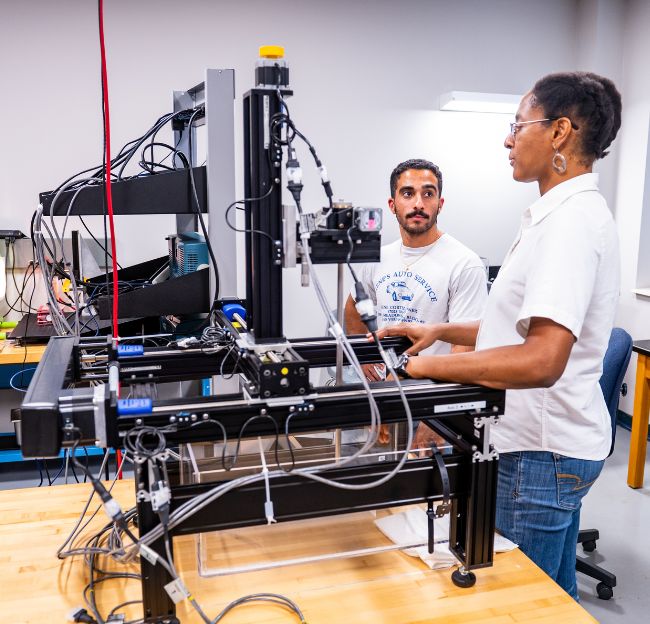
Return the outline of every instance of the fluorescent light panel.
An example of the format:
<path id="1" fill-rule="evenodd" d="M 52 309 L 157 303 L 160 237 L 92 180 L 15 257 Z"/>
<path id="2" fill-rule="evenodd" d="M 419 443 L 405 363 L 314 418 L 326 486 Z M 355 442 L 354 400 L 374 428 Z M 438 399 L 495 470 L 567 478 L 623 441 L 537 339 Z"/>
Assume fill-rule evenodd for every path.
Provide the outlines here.
<path id="1" fill-rule="evenodd" d="M 515 114 L 522 96 L 518 95 L 474 92 L 454 91 L 443 93 L 440 97 L 440 110 L 451 111 L 480 112 L 508 114 L 513 115 Z"/>

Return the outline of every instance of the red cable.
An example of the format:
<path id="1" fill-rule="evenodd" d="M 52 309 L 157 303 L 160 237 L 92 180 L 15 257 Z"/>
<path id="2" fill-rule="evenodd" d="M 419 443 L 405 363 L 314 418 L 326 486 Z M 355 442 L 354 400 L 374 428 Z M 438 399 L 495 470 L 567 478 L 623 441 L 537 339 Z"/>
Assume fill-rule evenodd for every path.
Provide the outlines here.
<path id="1" fill-rule="evenodd" d="M 103 0 L 99 0 L 99 30 L 101 61 L 101 74 L 103 90 L 104 124 L 106 157 L 105 180 L 106 198 L 110 229 L 111 243 L 113 289 L 112 312 L 112 332 L 114 339 L 118 340 L 118 283 L 115 228 L 114 223 L 114 217 L 112 200 L 111 177 L 110 123 L 109 114 L 109 104 L 105 46 L 104 39 L 103 12 Z"/>
<path id="2" fill-rule="evenodd" d="M 122 470 L 122 454 L 121 449 L 115 449 L 116 457 L 116 463 L 118 468 L 117 477 L 120 481 L 123 477 Z"/>

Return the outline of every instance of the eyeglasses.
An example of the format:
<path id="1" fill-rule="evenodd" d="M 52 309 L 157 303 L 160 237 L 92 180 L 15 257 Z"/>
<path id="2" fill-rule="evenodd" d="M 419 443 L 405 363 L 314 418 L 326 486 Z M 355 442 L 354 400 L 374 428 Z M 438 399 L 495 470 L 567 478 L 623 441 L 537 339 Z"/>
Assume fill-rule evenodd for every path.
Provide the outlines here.
<path id="1" fill-rule="evenodd" d="M 516 137 L 517 130 L 521 127 L 525 125 L 543 122 L 553 121 L 557 118 L 543 118 L 545 119 L 540 119 L 528 121 L 516 122 L 512 122 L 508 125 L 510 125 L 510 136 Z"/>
<path id="2" fill-rule="evenodd" d="M 514 139 L 516 136 L 517 130 L 521 127 L 525 125 L 544 122 L 554 121 L 562 117 L 557 117 L 553 118 L 547 118 L 527 121 L 517 122 L 510 122 L 510 134 Z M 577 130 L 580 128 L 569 119 L 571 126 L 573 130 Z"/>

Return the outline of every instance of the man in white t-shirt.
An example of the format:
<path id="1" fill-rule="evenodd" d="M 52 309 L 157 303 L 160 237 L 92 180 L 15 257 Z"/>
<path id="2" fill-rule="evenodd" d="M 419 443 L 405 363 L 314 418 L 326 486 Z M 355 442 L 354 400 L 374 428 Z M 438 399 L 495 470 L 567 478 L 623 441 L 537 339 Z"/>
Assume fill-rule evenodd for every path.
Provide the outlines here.
<path id="1" fill-rule="evenodd" d="M 381 248 L 381 262 L 363 265 L 359 274 L 359 279 L 376 306 L 379 328 L 400 323 L 429 323 L 474 321 L 481 318 L 487 301 L 487 279 L 484 265 L 478 255 L 438 227 L 437 220 L 444 203 L 442 195 L 442 174 L 437 166 L 427 160 L 413 159 L 400 164 L 391 172 L 390 183 L 391 196 L 388 201 L 389 208 L 396 217 L 400 230 L 400 239 Z M 346 334 L 365 334 L 367 330 L 356 310 L 353 295 L 349 295 L 345 309 Z M 422 352 L 429 355 L 469 349 L 437 342 Z M 382 378 L 381 368 L 374 365 L 363 365 L 367 379 L 375 381 Z"/>

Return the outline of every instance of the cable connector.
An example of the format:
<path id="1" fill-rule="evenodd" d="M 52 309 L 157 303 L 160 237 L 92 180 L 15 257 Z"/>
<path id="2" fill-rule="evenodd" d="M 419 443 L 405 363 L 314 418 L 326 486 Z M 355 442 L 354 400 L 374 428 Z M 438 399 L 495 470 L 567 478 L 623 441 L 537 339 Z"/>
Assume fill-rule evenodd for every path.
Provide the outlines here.
<path id="1" fill-rule="evenodd" d="M 141 557 L 148 561 L 151 565 L 156 565 L 159 559 L 159 555 L 152 549 L 144 544 L 141 543 L 139 546 L 139 552 Z"/>
<path id="2" fill-rule="evenodd" d="M 362 321 L 366 326 L 370 332 L 374 332 L 378 330 L 377 319 L 374 303 L 367 294 L 361 282 L 357 281 L 355 284 L 356 299 L 355 307 Z"/>
<path id="3" fill-rule="evenodd" d="M 166 526 L 169 520 L 169 516 L 171 497 L 171 491 L 166 476 L 166 471 L 163 465 L 163 472 L 159 467 L 155 459 L 150 459 L 148 463 L 149 472 L 150 490 L 149 494 L 152 510 L 159 515 L 162 523 Z"/>
<path id="4" fill-rule="evenodd" d="M 264 506 L 264 508 L 267 524 L 270 525 L 277 522 L 274 516 L 274 510 L 273 503 L 270 496 L 270 491 L 269 472 L 264 453 L 261 437 L 258 438 L 262 468 L 262 473 L 264 478 L 266 499 Z"/>
<path id="5" fill-rule="evenodd" d="M 331 186 L 330 179 L 329 181 L 327 170 L 325 166 L 321 164 L 318 168 L 321 180 L 321 183 L 329 200 L 333 197 L 333 192 Z"/>
<path id="6" fill-rule="evenodd" d="M 97 624 L 97 620 L 89 614 L 85 608 L 78 606 L 74 607 L 68 612 L 67 621 L 76 623 Z"/>
<path id="7" fill-rule="evenodd" d="M 93 487 L 103 503 L 104 511 L 110 519 L 119 524 L 124 523 L 124 517 L 123 512 L 119 504 L 111 495 L 101 482 L 95 478 L 92 482 Z"/>
<path id="8" fill-rule="evenodd" d="M 296 157 L 295 149 L 289 146 L 288 151 L 288 159 L 286 164 L 287 184 L 287 188 L 291 193 L 300 211 L 300 198 L 303 187 L 302 180 L 302 170 L 299 162 Z"/>
<path id="9" fill-rule="evenodd" d="M 151 504 L 153 511 L 158 512 L 162 510 L 169 505 L 171 498 L 171 492 L 169 487 L 163 482 L 159 482 L 152 484 L 150 495 Z"/>
<path id="10" fill-rule="evenodd" d="M 197 338 L 192 336 L 178 340 L 176 343 L 177 346 L 184 349 L 192 346 L 200 344 L 200 340 Z"/>

